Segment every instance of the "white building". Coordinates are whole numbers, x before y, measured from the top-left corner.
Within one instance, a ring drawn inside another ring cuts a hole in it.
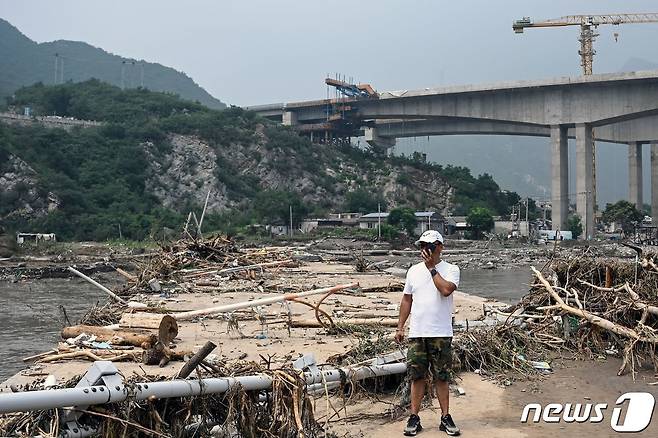
[[[431,211],[420,211],[414,213],[416,220],[416,227],[414,231],[415,235],[421,235],[425,230],[432,229],[444,233],[444,218],[439,213]],[[386,224],[389,213],[385,212],[380,213],[371,213],[361,216],[358,220],[360,229],[378,229],[379,223]]]
[[[17,242],[20,246],[26,242],[33,242],[38,243],[44,241],[51,241],[56,242],[56,235],[53,233],[17,233]]]

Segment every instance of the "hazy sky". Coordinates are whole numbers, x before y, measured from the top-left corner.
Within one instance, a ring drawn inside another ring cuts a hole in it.
[[[532,29],[521,35],[513,34],[511,22],[526,15],[534,19],[554,18],[569,14],[624,12],[658,12],[658,5],[650,1],[505,0],[451,1],[379,0],[375,1],[253,0],[142,0],[138,1],[44,0],[17,1],[0,0],[0,14],[32,39],[40,42],[63,39],[84,41],[119,55],[161,63],[185,72],[213,95],[228,103],[242,105],[320,98],[326,95],[323,80],[326,74],[338,72],[372,84],[379,90],[412,89],[448,84],[488,82],[511,79],[528,79],[579,74],[578,28]],[[601,27],[596,47],[595,72],[617,71],[630,57],[640,57],[658,63],[658,23]],[[614,41],[613,32],[619,33],[618,43]]]

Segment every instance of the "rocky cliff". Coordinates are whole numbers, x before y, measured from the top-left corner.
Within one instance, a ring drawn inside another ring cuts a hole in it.
[[[60,203],[57,195],[42,188],[39,183],[39,177],[33,168],[13,154],[9,154],[5,162],[0,168],[0,219],[6,219],[14,217],[22,217],[29,220],[45,216],[48,212],[56,210]]]
[[[230,189],[239,181],[247,181],[259,190],[272,190],[291,191],[300,195],[305,202],[338,211],[342,208],[347,192],[367,188],[375,195],[381,195],[389,206],[408,205],[418,209],[432,209],[443,213],[453,192],[448,183],[437,175],[410,165],[396,164],[383,158],[373,158],[372,162],[362,166],[335,148],[313,145],[308,159],[316,160],[318,166],[308,166],[297,156],[279,147],[269,145],[270,140],[264,133],[262,124],[257,130],[257,140],[248,144],[236,144],[229,148],[216,147],[196,136],[174,134],[169,137],[171,147],[168,153],[158,158],[152,143],[144,144],[151,166],[147,182],[147,190],[156,196],[164,206],[174,209],[188,203],[203,204],[209,190],[211,194],[208,204],[209,211],[220,212],[227,209],[239,207],[245,200],[245,194]]]

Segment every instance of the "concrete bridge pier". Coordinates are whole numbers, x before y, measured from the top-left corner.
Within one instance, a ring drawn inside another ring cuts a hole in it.
[[[559,125],[554,125],[550,127],[551,151],[551,168],[552,184],[551,195],[552,217],[553,229],[565,230],[569,205],[568,188],[568,146],[567,127]]]
[[[652,224],[654,225],[658,224],[658,143],[652,143],[651,146],[651,206]]]
[[[284,111],[282,114],[282,125],[287,126],[294,126],[298,124],[298,117],[297,113],[290,111]]]
[[[371,127],[365,127],[364,132],[364,137],[366,142],[375,150],[385,154],[392,148],[396,145],[396,141],[395,137],[388,137],[380,136],[377,128]]]
[[[583,234],[582,238],[588,240],[592,238],[594,234],[594,203],[593,180],[593,147],[592,126],[588,123],[577,123],[575,127],[576,143],[576,202],[577,212],[581,219],[583,227]]]
[[[635,141],[637,142],[629,142],[628,164],[629,166],[629,201],[635,205],[637,209],[641,211],[643,207],[643,195],[642,172],[642,143]]]

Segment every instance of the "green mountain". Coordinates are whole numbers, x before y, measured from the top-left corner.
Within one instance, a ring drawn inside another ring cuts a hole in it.
[[[101,240],[118,236],[119,225],[124,237],[141,239],[166,227],[178,229],[191,210],[200,211],[208,193],[207,229],[227,229],[248,224],[288,220],[288,206],[292,204],[296,222],[304,215],[313,216],[348,210],[376,211],[379,202],[385,207],[408,206],[415,209],[464,214],[475,206],[488,207],[494,214],[504,214],[520,199],[515,193],[503,192],[489,175],[472,176],[469,169],[425,163],[420,157],[382,157],[349,145],[334,147],[312,144],[287,127],[279,126],[239,108],[216,110],[167,94],[140,89],[123,90],[95,79],[80,83],[69,83],[55,86],[35,85],[18,90],[12,101],[15,106],[32,105],[36,115],[57,112],[60,116],[101,121],[102,125],[89,127],[51,128],[44,122],[33,121],[24,126],[0,123],[0,227],[9,230],[56,232],[62,239]]]
[[[83,42],[61,40],[44,43],[37,43],[29,39],[7,21],[0,19],[0,57],[2,65],[0,76],[0,102],[21,87],[39,82],[50,85],[69,81],[79,82],[95,78],[114,85],[129,88],[144,87],[154,91],[162,91],[176,94],[187,100],[197,101],[211,108],[221,109],[227,106],[212,96],[184,73],[159,64],[117,56]]]

